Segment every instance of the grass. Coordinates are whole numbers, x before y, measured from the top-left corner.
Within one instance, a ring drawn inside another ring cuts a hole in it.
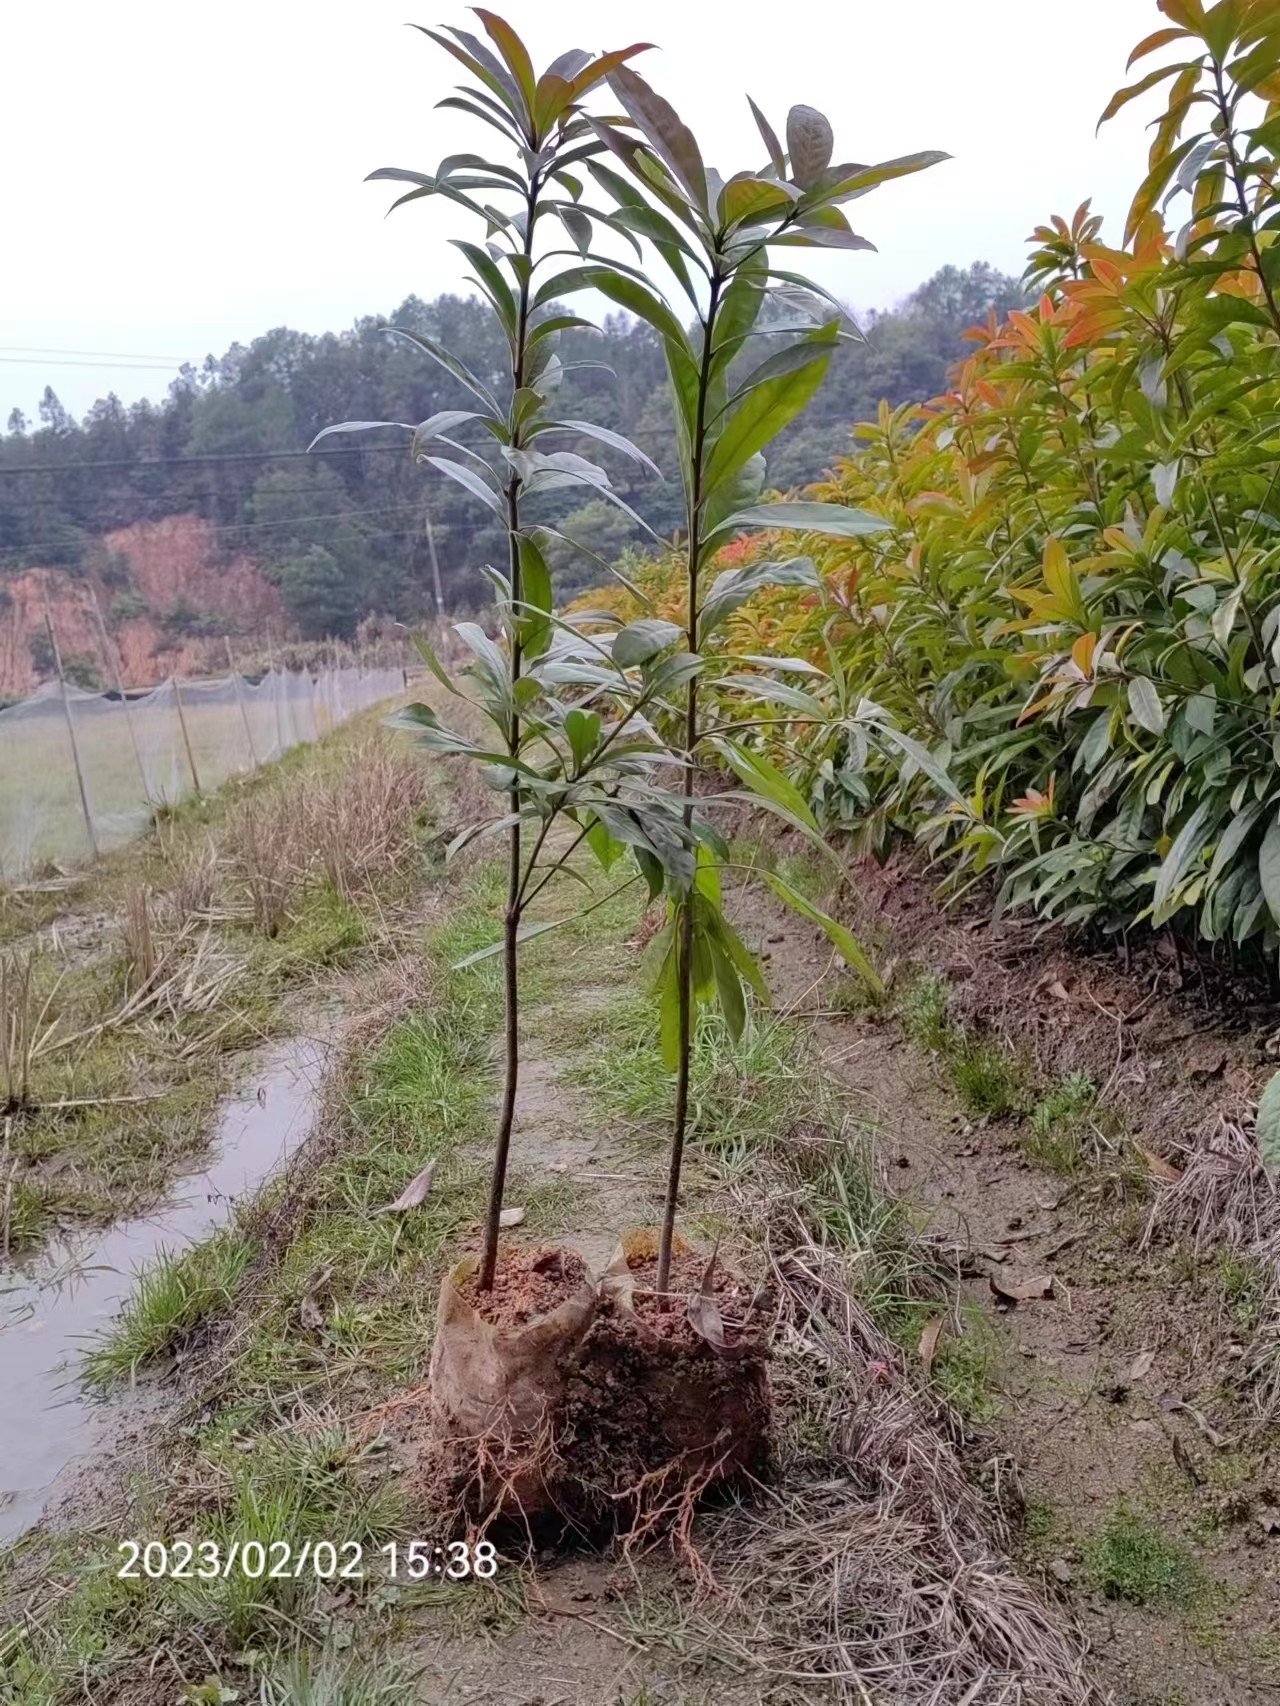
[[[1217,1259],[1217,1279],[1228,1314],[1242,1333],[1250,1334],[1257,1330],[1266,1314],[1267,1276],[1261,1263],[1230,1249],[1222,1249]]]
[[[1094,1588],[1109,1598],[1120,1599],[1141,1606],[1188,1605],[1204,1585],[1198,1564],[1184,1548],[1154,1527],[1150,1518],[1122,1501],[1114,1505],[1096,1531],[1084,1542],[1083,1555],[1086,1573]]]
[[[1000,1118],[1016,1109],[1018,1098],[1018,1085],[1014,1061],[1008,1051],[990,1039],[960,1035],[952,1041],[948,1049],[948,1062],[953,1084],[963,1107],[973,1115]]]
[[[60,904],[69,910],[57,933],[41,931],[39,913],[26,921],[37,931],[19,948],[2,949],[4,1030],[25,1040],[18,1063],[0,1064],[0,1102],[10,1098],[15,1073],[23,1094],[0,1173],[0,1250],[19,1252],[40,1242],[58,1220],[106,1221],[143,1210],[160,1197],[176,1170],[199,1157],[215,1102],[229,1086],[226,1057],[273,1034],[287,1019],[281,1000],[290,989],[325,979],[363,950],[384,946],[388,919],[411,893],[427,827],[425,782],[416,760],[369,729],[365,718],[318,745],[301,749],[219,794],[186,803],[128,853],[101,861]]]
[[[183,1253],[164,1252],[141,1273],[125,1308],[104,1337],[89,1350],[82,1367],[88,1384],[102,1388],[122,1379],[132,1380],[140,1369],[177,1349],[199,1325],[230,1302],[254,1255],[254,1241],[230,1226]]]
[[[962,1106],[972,1115],[999,1118],[1016,1110],[1020,1099],[1018,1065],[1012,1054],[994,1039],[972,1035],[953,1022],[950,1016],[950,993],[945,978],[926,971],[909,984],[898,1002],[898,1015],[908,1036],[920,1047],[943,1058]]]
[[[1030,1111],[1023,1137],[1023,1148],[1029,1157],[1053,1171],[1068,1177],[1078,1175],[1088,1162],[1083,1134],[1096,1100],[1098,1086],[1090,1074],[1074,1072],[1063,1077],[1040,1097]]]
[[[948,1018],[949,990],[946,980],[937,974],[925,973],[908,985],[900,1000],[899,1015],[907,1035],[919,1046],[932,1052],[941,1052],[947,1045],[950,1034]]]

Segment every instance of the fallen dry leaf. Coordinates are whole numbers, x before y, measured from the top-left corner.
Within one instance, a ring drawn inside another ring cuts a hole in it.
[[[1182,1171],[1151,1150],[1140,1144],[1135,1145],[1146,1162],[1150,1175],[1165,1182],[1175,1183],[1181,1180],[1183,1176]]]
[[[1145,1378],[1152,1368],[1155,1358],[1155,1352],[1150,1350],[1143,1350],[1135,1359],[1129,1371],[1128,1379],[1132,1382],[1137,1382]]]
[[[723,1321],[711,1287],[718,1254],[718,1241],[706,1265],[702,1279],[699,1292],[690,1296],[686,1310],[686,1316],[693,1329],[705,1340],[716,1348],[723,1349],[726,1344]]]
[[[1061,981],[1056,979],[1048,985],[1048,993],[1058,1000],[1065,1002],[1070,1000],[1070,993]]]
[[[1020,1282],[1008,1280],[991,1275],[988,1280],[992,1293],[1003,1302],[1015,1303],[1052,1297],[1054,1288],[1052,1275],[1039,1275]]]
[[[927,1321],[922,1331],[919,1343],[918,1352],[923,1374],[927,1379],[930,1374],[944,1320],[941,1316],[934,1316]]]
[[[377,1211],[381,1213],[404,1212],[419,1206],[424,1202],[431,1189],[433,1178],[438,1163],[434,1158],[410,1182],[400,1196]]]
[[[525,1222],[527,1210],[521,1206],[514,1206],[501,1210],[499,1218],[499,1226],[504,1229],[516,1228]]]
[[[325,1320],[325,1312],[319,1300],[333,1275],[333,1264],[327,1264],[310,1283],[299,1305],[299,1316],[303,1327],[309,1330],[317,1330],[323,1327]]]
[[[1220,1449],[1229,1445],[1231,1441],[1212,1426],[1202,1411],[1190,1404],[1175,1398],[1166,1398],[1162,1403],[1162,1408],[1168,1412],[1181,1412],[1189,1415],[1197,1428],[1206,1440],[1216,1448]]]

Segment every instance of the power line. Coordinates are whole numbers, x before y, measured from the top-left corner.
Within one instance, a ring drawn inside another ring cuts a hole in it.
[[[140,470],[170,466],[225,464],[235,462],[336,457],[374,452],[394,452],[404,456],[406,447],[402,441],[394,444],[381,443],[353,446],[347,449],[259,451],[232,453],[213,453],[147,458],[102,459],[90,461],[49,462],[0,467],[0,476],[48,472],[59,473],[81,470],[118,469]]]
[[[0,352],[18,354],[29,354],[39,356],[101,357],[131,361],[156,362],[183,362],[192,358],[166,355],[142,354],[138,352],[105,351],[93,349],[66,349],[49,346],[0,345]]]
[[[0,355],[0,363],[52,367],[129,369],[159,373],[165,373],[182,364],[179,359],[173,362],[121,360],[76,360],[45,357]]]
[[[406,500],[398,503],[387,504],[257,522],[206,524],[206,531],[218,534],[233,533],[255,533],[264,529],[283,527],[298,527],[324,521],[343,520],[351,517],[397,512],[416,507],[417,500]],[[5,548],[0,554],[6,556],[27,556],[45,549],[56,548],[56,542],[38,541],[30,544]],[[160,525],[155,521],[149,525]],[[366,533],[365,537],[376,536]],[[33,567],[43,566],[35,563]]]

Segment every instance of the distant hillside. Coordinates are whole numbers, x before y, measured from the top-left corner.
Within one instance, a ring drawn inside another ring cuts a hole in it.
[[[126,686],[151,684],[174,672],[183,676],[225,672],[227,636],[238,653],[258,655],[268,628],[283,637],[291,624],[283,597],[247,556],[228,553],[211,524],[195,515],[136,523],[108,534],[74,571],[33,569],[7,574],[0,582],[0,698],[22,697],[54,672],[44,614],[46,597],[69,679],[89,689],[110,685],[111,664],[105,657],[93,604],[94,595],[107,623]]]
[[[305,449],[323,427],[348,418],[412,423],[469,400],[453,380],[407,340],[388,335],[388,324],[436,338],[501,392],[506,344],[479,299],[444,295],[430,302],[410,297],[391,317],[362,319],[349,332],[313,337],[280,328],[184,372],[163,401],[125,406],[109,396],[75,423],[48,388],[34,426],[14,410],[0,445],[0,692],[24,680],[23,647],[39,649],[42,624],[26,570],[55,569],[96,588],[126,654],[149,678],[212,630],[253,620],[268,607],[302,637],[346,635],[371,611],[411,621],[434,609],[432,560],[424,522],[431,519],[446,608],[472,609],[487,599],[480,567],[505,555],[502,533],[456,485],[409,462],[406,435],[389,430],[328,440],[311,456]],[[968,326],[1023,299],[1016,282],[979,263],[965,271],[946,267],[893,312],[872,317],[865,343],[840,346],[823,390],[774,448],[769,479],[783,490],[816,478],[845,447],[849,424],[872,415],[880,401],[923,400],[940,391]],[[673,475],[674,455],[661,349],[648,326],[619,315],[595,329],[561,333],[562,412],[624,432]],[[607,467],[619,492],[662,534],[676,528],[681,508],[674,478],[658,482],[609,450],[565,436],[559,447],[578,449]],[[572,492],[547,499],[545,518],[606,556],[638,537],[631,523],[602,499],[584,504]],[[590,580],[596,571],[565,547],[556,566],[564,593]],[[80,606],[66,585],[67,612]]]

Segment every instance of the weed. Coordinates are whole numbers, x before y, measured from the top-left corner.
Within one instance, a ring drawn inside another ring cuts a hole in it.
[[[990,1039],[966,1036],[954,1037],[946,1053],[952,1081],[963,1106],[972,1114],[998,1118],[1012,1111],[1016,1105],[1018,1088],[1013,1058],[1002,1046]]]
[[[1081,1171],[1087,1159],[1081,1131],[1096,1099],[1097,1087],[1092,1077],[1085,1072],[1073,1072],[1065,1076],[1043,1094],[1031,1110],[1023,1137],[1023,1147],[1030,1158],[1063,1176],[1072,1176]]]
[[[940,1053],[947,1045],[949,1038],[948,1012],[949,1006],[949,989],[945,979],[933,973],[924,973],[908,986],[900,999],[899,1012],[902,1023],[909,1037],[921,1047]]]
[[[232,1228],[224,1228],[207,1240],[182,1253],[164,1252],[138,1276],[136,1287],[116,1322],[85,1356],[84,1377],[92,1385],[103,1387],[121,1378],[133,1379],[139,1369],[175,1349],[193,1330],[229,1303],[255,1251],[252,1241]]]
[[[1239,1328],[1246,1333],[1252,1333],[1259,1327],[1265,1313],[1267,1285],[1265,1272],[1260,1264],[1248,1256],[1224,1248],[1219,1255],[1217,1265],[1217,1278],[1228,1313]]]
[[[1114,1506],[1098,1530],[1084,1544],[1084,1564],[1094,1587],[1108,1597],[1126,1600],[1137,1605],[1189,1603],[1203,1584],[1197,1563],[1185,1549],[1156,1530],[1147,1516],[1122,1502]]]

